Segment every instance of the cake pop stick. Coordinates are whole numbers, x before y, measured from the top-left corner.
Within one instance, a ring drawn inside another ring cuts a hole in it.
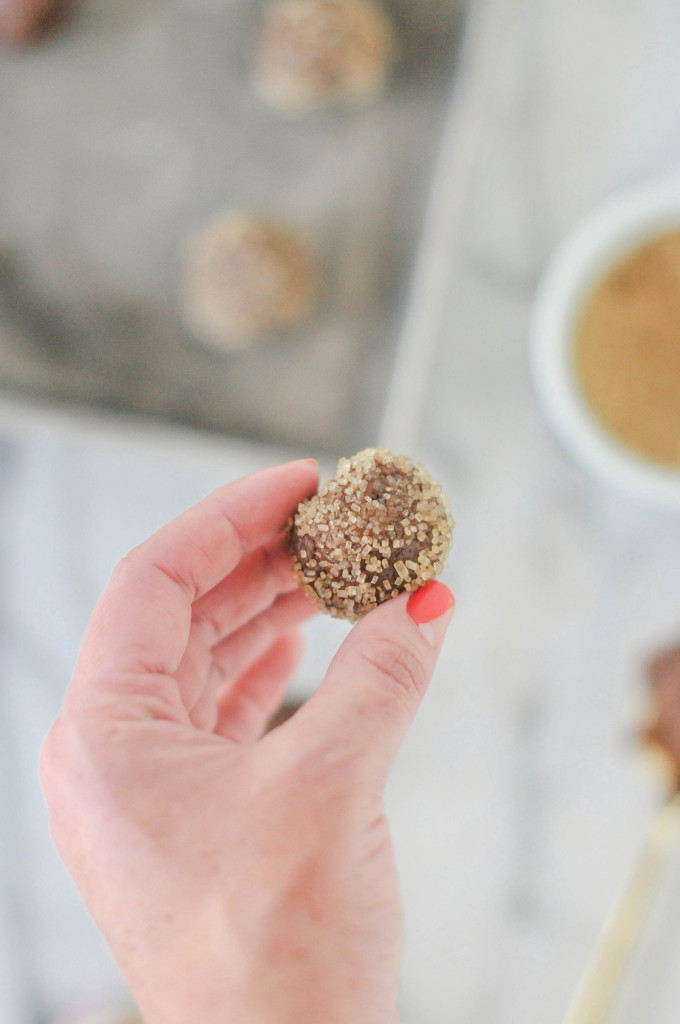
[[[652,822],[639,860],[631,878],[612,908],[578,990],[564,1020],[564,1024],[603,1024],[609,1018],[626,972],[670,860],[677,848],[680,837],[680,646],[665,652],[652,660],[648,668],[648,682],[652,699],[650,721],[643,733],[643,740],[661,755],[665,770],[671,781],[666,800]]]

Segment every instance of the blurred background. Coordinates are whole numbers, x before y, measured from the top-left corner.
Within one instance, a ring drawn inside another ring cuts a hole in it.
[[[316,455],[328,476],[337,457],[382,441],[424,462],[449,495],[458,527],[446,579],[458,595],[457,613],[433,686],[395,766],[387,796],[407,915],[402,1007],[405,1024],[543,1024],[562,1021],[612,901],[629,876],[665,790],[640,751],[648,659],[680,640],[680,517],[610,488],[577,466],[547,428],[531,385],[529,327],[537,285],[552,253],[579,220],[615,192],[662,177],[680,176],[680,5],[656,0],[419,0],[383,0],[397,42],[385,88],[360,105],[340,103],[293,115],[267,103],[253,83],[253,62],[268,5],[264,0],[72,0],[62,19],[30,43],[7,42],[0,52],[0,1020],[12,1024],[84,1021],[84,1010],[125,999],[125,987],[51,845],[36,769],[39,746],[60,704],[91,609],[118,558],[167,519],[223,482],[292,455]],[[208,344],[187,327],[184,304],[188,240],[206,221],[233,207],[287,223],[315,252],[316,293],[306,320],[236,349]],[[680,893],[679,848],[657,913],[610,1019],[618,1024],[677,1024]],[[338,622],[315,621],[294,697],[308,695],[346,629]]]

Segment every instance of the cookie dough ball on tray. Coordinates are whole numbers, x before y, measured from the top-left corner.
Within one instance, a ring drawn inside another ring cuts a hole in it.
[[[290,522],[287,535],[296,577],[301,587],[320,609],[334,616],[355,621],[380,604],[403,591],[413,591],[441,573],[451,545],[454,524],[448,502],[440,487],[420,464],[381,448],[369,448],[350,458],[341,458],[334,476],[316,495],[301,503]]]
[[[310,246],[291,230],[261,217],[235,211],[222,214],[199,231],[190,244],[185,273],[183,305],[184,320],[196,339],[213,347],[227,351],[245,348],[262,336],[292,328],[304,319],[312,305],[316,280],[315,260]]]
[[[273,107],[292,113],[299,113],[335,103],[361,103],[376,98],[385,90],[395,49],[394,32],[386,12],[372,0],[273,0],[267,10],[260,40],[256,51],[254,78],[257,92]]]

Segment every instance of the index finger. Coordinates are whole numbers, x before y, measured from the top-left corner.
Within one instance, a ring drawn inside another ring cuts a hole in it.
[[[84,639],[78,666],[88,671],[173,674],[178,667],[188,639],[193,602],[214,587],[234,569],[245,553],[275,538],[301,500],[313,493],[318,483],[318,468],[314,460],[302,460],[273,467],[223,486],[161,528],[120,562],[96,607]]]

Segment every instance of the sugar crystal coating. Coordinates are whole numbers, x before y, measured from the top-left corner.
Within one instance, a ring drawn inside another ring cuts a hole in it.
[[[448,502],[441,489],[422,466],[405,457],[380,448],[368,448],[351,457],[340,460],[335,474],[316,495],[301,503],[288,526],[288,543],[293,559],[294,574],[301,587],[318,607],[334,616],[355,621],[380,604],[403,591],[413,591],[441,573],[451,545],[454,524]]]

